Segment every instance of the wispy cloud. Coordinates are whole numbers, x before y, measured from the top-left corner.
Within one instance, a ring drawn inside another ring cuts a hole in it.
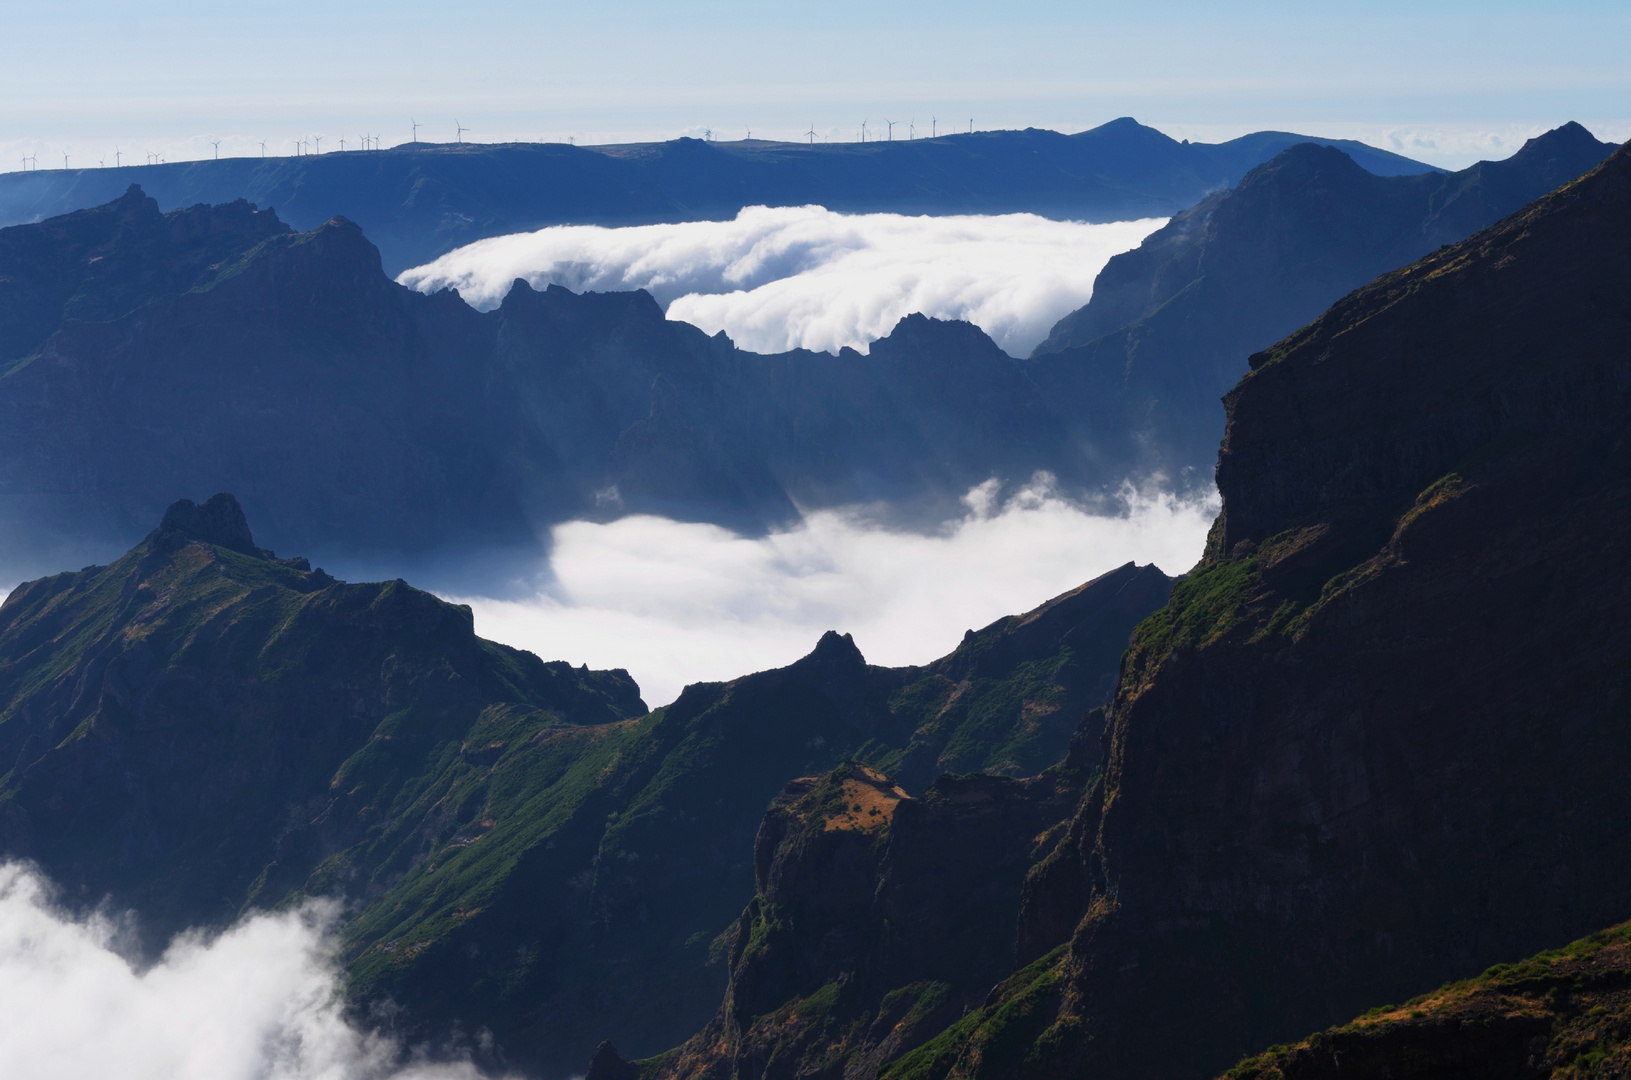
[[[475,609],[477,633],[556,659],[631,670],[652,706],[671,701],[685,683],[724,679],[789,663],[809,651],[826,629],[851,632],[870,662],[891,665],[923,663],[953,650],[964,631],[1024,610],[1128,561],[1151,562],[1176,575],[1196,562],[1217,507],[1215,496],[1191,500],[1126,489],[1111,503],[1086,505],[1066,500],[1043,475],[1005,496],[993,481],[968,493],[966,514],[931,536],[888,530],[855,511],[814,512],[797,528],[754,540],[717,527],[632,516],[605,525],[574,521],[553,530],[552,587],[527,602],[461,597]]]
[[[771,353],[797,347],[834,351],[846,345],[863,350],[911,312],[975,322],[1011,354],[1026,355],[1060,317],[1087,302],[1096,276],[1111,256],[1137,246],[1163,219],[1099,224],[1053,221],[1033,215],[914,217],[891,214],[851,215],[807,207],[745,207],[734,220],[625,227],[563,226],[479,241],[402,274],[398,280],[423,292],[453,286],[477,308],[495,307],[518,277],[540,288],[552,282],[580,292],[648,288],[672,317],[713,333],[722,330],[745,349]]]
[[[132,965],[120,952],[121,921],[101,915],[75,917],[51,903],[49,883],[26,865],[0,864],[0,1050],[0,1076],[71,1080],[88,1077],[181,1080],[477,1080],[482,1074],[468,1063],[435,1063],[408,1055],[393,1041],[357,1030],[343,1018],[333,932],[340,911],[334,902],[311,902],[295,911],[251,916],[215,937],[192,933],[178,937],[156,963],[144,969]]]

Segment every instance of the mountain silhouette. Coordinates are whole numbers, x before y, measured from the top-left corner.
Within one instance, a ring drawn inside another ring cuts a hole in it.
[[[1106,221],[1173,215],[1215,188],[1232,186],[1251,168],[1308,136],[1262,131],[1220,144],[1178,142],[1127,117],[1074,135],[1034,129],[945,135],[940,138],[849,143],[706,142],[688,137],[663,143],[581,147],[556,144],[406,144],[389,150],[273,158],[241,158],[92,170],[46,170],[0,175],[0,226],[37,221],[111,200],[137,182],[166,210],[245,199],[276,210],[299,230],[309,230],[338,215],[359,223],[378,246],[391,276],[477,239],[560,224],[622,225],[730,219],[745,205],[795,206],[816,203],[835,211],[928,214],[1029,212],[1062,219]],[[1431,172],[1430,166],[1349,140],[1316,140],[1342,149],[1377,174]]]

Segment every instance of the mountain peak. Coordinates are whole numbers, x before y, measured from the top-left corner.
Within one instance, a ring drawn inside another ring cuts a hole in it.
[[[161,531],[176,531],[193,539],[247,554],[259,554],[240,504],[231,493],[217,493],[200,506],[187,499],[177,500],[167,509],[159,527]]]

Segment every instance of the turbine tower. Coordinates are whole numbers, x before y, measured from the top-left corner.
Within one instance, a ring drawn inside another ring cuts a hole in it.
[[[886,119],[885,122],[888,127],[888,132],[887,141],[892,141],[892,129],[898,122]]]
[[[219,153],[219,147],[221,140],[217,139],[211,139],[210,141],[214,149],[214,154],[213,159],[218,161]]]
[[[259,144],[262,150],[262,158],[264,159],[267,154],[267,140],[261,140]]]
[[[121,165],[122,152],[116,146],[116,168],[120,167]]]
[[[69,155],[66,153],[64,153],[64,166],[65,172],[69,167]]]
[[[936,138],[937,136],[937,119],[933,116],[931,116],[931,139]]]
[[[417,129],[420,125],[414,120],[410,119],[413,130],[413,143],[417,145]]]
[[[461,125],[459,121],[455,117],[456,131],[456,141],[462,145],[462,136],[463,132],[470,129]]]
[[[861,128],[861,141],[864,145],[866,139],[867,125],[868,121],[864,119]]]
[[[317,136],[313,136],[314,150],[314,154],[320,155],[320,147],[321,137]]]
[[[811,150],[813,150],[813,141],[816,133],[813,129],[813,120],[810,128],[805,134],[809,137]]]

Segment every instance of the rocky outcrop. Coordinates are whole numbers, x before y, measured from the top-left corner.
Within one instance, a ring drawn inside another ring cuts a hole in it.
[[[1319,1033],[1288,1046],[1273,1046],[1224,1073],[1227,1080],[1421,1080],[1432,1077],[1469,1076],[1522,1080],[1623,1075],[1631,1061],[1631,927],[1622,925],[1516,963],[1494,965],[1480,976],[1439,988],[1398,1005],[1379,1006],[1343,1026]]]
[[[1073,819],[1062,857],[1039,868],[1027,885],[1029,955],[1041,956],[956,1032],[898,1062],[899,1075],[1199,1077],[1220,1071],[1242,1055],[1617,921],[1631,904],[1631,869],[1623,857],[1631,805],[1622,777],[1631,760],[1631,646],[1622,615],[1631,603],[1631,354],[1626,347],[1631,276],[1631,150],[1622,149],[1592,172],[1490,229],[1351,294],[1309,327],[1251,360],[1251,372],[1232,393],[1217,478],[1225,503],[1202,564],[1175,587],[1170,604],[1136,631],[1107,720],[1105,777]]]
[[[989,776],[943,777],[917,799],[877,771],[852,761],[828,774],[795,781],[770,805],[755,844],[756,897],[744,911],[729,941],[730,984],[721,1010],[700,1034],[670,1053],[640,1064],[646,1077],[825,1077],[870,1080],[882,1066],[940,1032],[980,1000],[1011,963],[1013,913],[1025,871],[1079,797],[1086,774],[1067,765],[1028,781]]]

